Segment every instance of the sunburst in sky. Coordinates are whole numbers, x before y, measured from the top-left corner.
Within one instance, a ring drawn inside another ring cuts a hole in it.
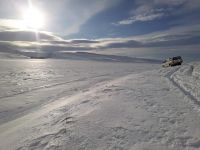
[[[41,10],[39,10],[36,8],[32,6],[27,9],[24,9],[22,12],[23,19],[22,26],[25,28],[29,28],[37,30],[41,29],[44,25],[45,23],[45,19],[44,15]]]

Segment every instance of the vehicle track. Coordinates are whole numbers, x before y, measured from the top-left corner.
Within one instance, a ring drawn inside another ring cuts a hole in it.
[[[75,82],[83,81],[87,78],[86,77],[82,77],[84,78],[81,78],[69,81],[57,83],[52,84],[48,84],[34,88],[30,90],[23,90],[25,91],[15,93],[10,95],[4,96],[0,96],[0,99],[12,97],[23,94],[30,93],[36,91],[43,90],[41,89],[46,89],[54,87],[63,85]],[[101,74],[103,75],[93,76],[90,78],[96,78],[105,76],[108,74]]]
[[[68,97],[62,97],[58,100],[60,101],[55,101],[42,106],[39,111],[31,112],[25,115],[5,123],[1,124],[0,127],[0,133],[2,133],[5,131],[9,131],[12,127],[16,128],[21,125],[25,124],[24,122],[28,123],[29,121],[33,120],[37,117],[45,114],[53,110],[63,106],[68,105],[71,103],[75,103],[83,97],[85,97],[100,90],[105,88],[106,86],[111,85],[116,82],[118,82],[125,79],[130,77],[133,74],[129,74],[127,75],[123,75],[125,76],[118,77],[112,80],[104,81],[98,83],[94,86],[89,87],[86,91],[77,93],[77,94],[72,95]]]
[[[174,73],[175,73],[182,67],[178,67],[174,69],[165,75],[165,76],[173,85],[174,86],[179,89],[182,93],[192,100],[193,102],[199,106],[200,106],[200,101],[198,101],[198,99],[193,95],[189,92],[184,89],[181,85],[176,82],[173,78]]]

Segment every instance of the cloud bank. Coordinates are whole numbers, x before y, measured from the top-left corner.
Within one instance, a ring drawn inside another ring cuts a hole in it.
[[[34,54],[41,54],[46,56],[44,57],[50,57],[53,55],[65,52],[74,51],[87,51],[107,49],[114,49],[133,48],[137,48],[160,47],[178,46],[189,45],[200,45],[200,25],[195,25],[193,26],[176,27],[165,31],[162,31],[149,34],[124,38],[115,38],[93,39],[95,40],[87,39],[81,39],[65,40],[47,32],[39,32],[37,33],[33,31],[5,31],[0,32],[0,52],[14,53],[18,53],[27,56],[31,56]]]

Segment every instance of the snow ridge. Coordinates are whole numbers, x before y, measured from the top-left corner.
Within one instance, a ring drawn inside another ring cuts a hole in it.
[[[196,65],[188,64],[181,67],[177,67],[174,71],[170,72],[167,76],[173,83],[176,86],[187,96],[197,104],[200,106],[200,79],[198,75],[200,74],[199,65]]]
[[[174,68],[166,74],[165,75],[166,78],[176,87],[186,96],[190,99],[196,104],[200,106],[200,100],[199,102],[198,97],[194,96],[194,95],[191,90],[191,89],[186,88],[183,83],[182,80],[179,80],[177,79],[179,76],[178,72],[181,67],[176,67]],[[189,74],[193,73],[192,72],[188,70],[184,70],[187,72],[189,71]],[[192,71],[192,67],[191,65],[191,69]]]

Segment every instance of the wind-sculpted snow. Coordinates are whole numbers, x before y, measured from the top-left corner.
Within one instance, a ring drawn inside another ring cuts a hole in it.
[[[53,70],[57,67],[62,70],[59,74],[63,74],[63,66],[68,64],[72,67],[65,68],[69,71],[76,72],[77,77],[82,77],[81,82],[77,81],[51,88],[37,90],[13,96],[13,99],[7,99],[2,100],[1,104],[5,103],[9,100],[13,105],[14,99],[20,101],[27,98],[30,98],[37,101],[38,98],[44,99],[46,102],[27,113],[21,116],[17,116],[8,122],[2,122],[0,126],[0,149],[7,150],[64,150],[68,149],[107,150],[147,150],[195,150],[200,149],[200,118],[198,108],[194,103],[191,103],[191,97],[186,95],[180,87],[178,83],[170,77],[175,76],[180,77],[193,76],[193,71],[198,72],[199,68],[195,63],[193,67],[187,66],[162,69],[157,65],[150,64],[118,63],[107,63],[81,61],[69,62],[65,63],[62,61],[57,62],[50,60],[42,60],[51,65],[58,63]],[[12,116],[12,111],[8,109],[5,114]],[[50,98],[54,94],[53,100],[49,101],[45,94]],[[71,79],[75,77],[73,72]],[[67,76],[59,79],[64,80]],[[7,104],[7,107],[12,106]]]
[[[199,104],[200,104],[200,63],[192,63],[183,66],[179,69],[173,74],[171,75],[171,79],[179,85],[188,95],[189,96],[193,97],[194,100]]]
[[[200,64],[198,63],[194,63],[193,65],[195,66],[193,70],[193,75],[196,77],[200,77]]]
[[[36,107],[46,103],[50,101],[54,101],[59,98],[67,95],[69,96],[74,94],[80,91],[84,91],[90,86],[103,81],[128,74],[131,72],[139,72],[151,69],[157,66],[156,64],[149,64],[139,63],[135,64],[131,63],[118,63],[107,62],[79,61],[59,60],[35,59],[22,59],[18,60],[10,59],[8,60],[4,59],[0,61],[0,102],[1,102],[0,109],[0,124],[6,121],[8,121],[22,115]]]

